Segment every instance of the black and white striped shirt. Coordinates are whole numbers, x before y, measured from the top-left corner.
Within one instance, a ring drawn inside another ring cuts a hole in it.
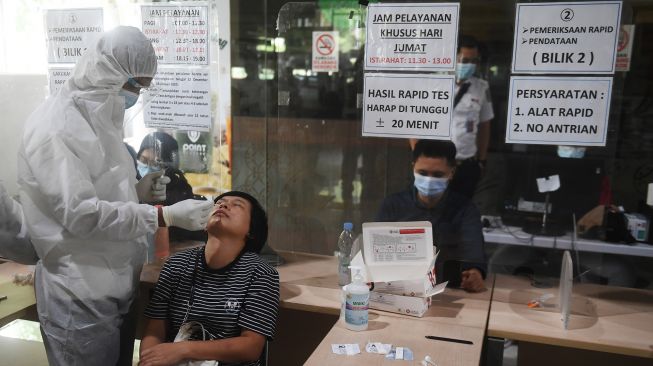
[[[145,311],[145,317],[168,320],[167,340],[172,342],[177,334],[188,310],[188,320],[201,322],[212,339],[220,339],[240,336],[242,328],[258,332],[270,340],[274,337],[279,301],[279,278],[277,270],[263,262],[256,253],[246,252],[225,267],[218,270],[211,269],[205,264],[204,246],[186,250],[171,257],[163,267],[153,295]],[[236,365],[258,365],[258,361],[253,363],[241,363]],[[193,286],[193,272],[196,272]]]

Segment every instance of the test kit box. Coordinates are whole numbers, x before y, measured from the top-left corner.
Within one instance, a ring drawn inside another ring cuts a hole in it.
[[[434,256],[428,270],[420,278],[411,280],[401,280],[382,282],[373,282],[373,286],[371,290],[382,293],[387,293],[401,296],[418,297],[434,296],[434,289],[436,289],[436,283],[435,263],[437,259],[437,253],[435,248],[433,246]]]
[[[435,295],[444,291],[447,283],[442,283],[442,284],[435,286],[432,291],[424,296],[405,296],[375,291],[370,291],[369,308],[412,316],[421,317],[425,314],[431,304],[431,296]]]
[[[427,221],[417,222],[389,222],[363,223],[363,234],[362,249],[352,260],[351,265],[362,267],[361,273],[366,282],[373,282],[374,286],[370,294],[369,308],[421,317],[429,307],[431,297],[444,291],[446,283],[436,285],[436,278],[434,268],[437,257],[437,253],[433,245],[433,240],[431,223]]]

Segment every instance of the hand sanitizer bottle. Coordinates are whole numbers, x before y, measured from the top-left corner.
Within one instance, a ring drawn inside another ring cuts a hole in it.
[[[357,266],[350,266],[349,268],[356,271],[352,282],[346,286],[345,295],[345,324],[347,329],[355,331],[362,331],[367,329],[368,325],[368,315],[369,293],[369,289],[367,285],[363,280],[361,273],[360,275],[361,268]]]

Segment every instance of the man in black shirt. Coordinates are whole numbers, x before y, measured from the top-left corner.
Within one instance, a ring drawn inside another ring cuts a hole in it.
[[[262,260],[258,255],[267,238],[267,219],[264,211],[256,199],[243,192],[231,191],[218,197],[207,226],[209,238],[204,247],[190,249],[172,256],[163,267],[152,298],[145,312],[149,319],[141,345],[140,365],[178,364],[183,361],[216,360],[222,365],[257,366],[266,340],[274,337],[279,301],[279,277],[277,271]],[[184,324],[200,322],[205,331],[191,337],[197,341],[173,342]]]
[[[382,222],[413,221],[430,221],[433,228],[434,244],[440,252],[436,269],[439,279],[444,273],[444,263],[455,264],[461,272],[460,286],[467,291],[476,292],[484,289],[484,278],[486,274],[486,262],[480,215],[478,210],[469,198],[447,189],[449,183],[454,174],[456,163],[456,147],[451,141],[421,140],[414,146],[413,157],[414,185],[405,191],[393,194],[385,199],[375,221]]]

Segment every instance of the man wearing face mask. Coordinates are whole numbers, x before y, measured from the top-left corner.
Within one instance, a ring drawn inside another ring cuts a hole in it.
[[[484,279],[486,272],[486,262],[480,215],[478,210],[470,199],[448,188],[450,182],[456,169],[456,147],[451,141],[426,140],[418,140],[414,148],[413,158],[414,185],[408,189],[385,198],[377,215],[376,222],[427,221],[432,223],[434,243],[440,252],[437,263],[436,272],[441,282],[444,271],[444,263],[448,261],[460,263],[461,281],[460,286],[467,291],[476,292],[484,289]]]
[[[462,36],[458,45],[456,72],[456,88],[454,100],[453,119],[453,138],[457,151],[456,158],[458,165],[451,189],[471,198],[485,166],[490,138],[490,121],[494,116],[489,89],[489,84],[485,81],[474,76],[477,70],[480,61],[479,46],[476,40],[469,36]]]

